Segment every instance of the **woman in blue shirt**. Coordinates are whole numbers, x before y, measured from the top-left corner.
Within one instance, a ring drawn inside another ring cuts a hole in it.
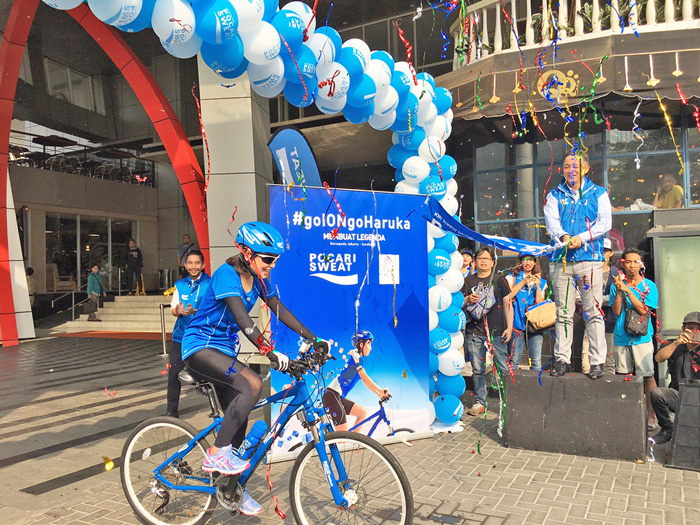
[[[531,307],[544,301],[547,281],[541,277],[541,270],[539,264],[534,256],[526,254],[521,254],[519,259],[520,263],[506,278],[511,288],[510,299],[513,303],[514,319],[513,323],[514,331],[511,341],[508,363],[513,370],[517,370],[521,360],[526,338],[528,345],[528,353],[530,360],[530,369],[534,371],[541,371],[541,355],[543,339],[543,332],[527,333],[527,326],[526,311]]]
[[[224,412],[224,418],[213,447],[209,448],[201,470],[229,475],[239,474],[250,466],[248,462],[239,458],[234,449],[240,446],[245,436],[249,414],[261,396],[262,382],[258,375],[236,359],[240,347],[237,334],[240,330],[281,371],[287,370],[290,358],[274,349],[270,341],[262,334],[249,315],[258,298],[262,298],[277,318],[303,338],[315,340],[315,336],[286,309],[277,296],[269,278],[271,270],[284,250],[283,238],[270,224],[254,221],[243,224],[236,235],[236,244],[241,253],[230,258],[214,272],[197,312],[185,332],[182,343],[182,357],[187,367],[197,376],[214,384]],[[262,513],[262,508],[246,492],[239,512],[250,516]]]

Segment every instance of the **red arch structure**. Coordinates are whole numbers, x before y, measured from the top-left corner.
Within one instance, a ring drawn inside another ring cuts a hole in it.
[[[86,4],[82,4],[68,12],[92,37],[120,70],[143,106],[162,142],[180,182],[193,222],[199,244],[208,262],[209,246],[206,203],[204,193],[204,177],[184,131],[171,106],[148,70],[115,29],[104,24],[93,15]],[[21,0],[13,3],[0,47],[0,288],[3,292],[0,296],[0,339],[5,347],[19,344],[13,298],[8,244],[7,199],[9,148],[9,139],[16,87],[25,46],[40,0]]]

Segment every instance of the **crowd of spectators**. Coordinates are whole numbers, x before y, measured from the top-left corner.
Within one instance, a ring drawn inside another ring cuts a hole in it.
[[[530,370],[541,372],[543,337],[548,330],[529,317],[537,310],[539,322],[551,312],[554,340],[549,375],[564,378],[571,373],[572,351],[576,316],[584,323],[585,331],[582,353],[582,371],[592,380],[598,380],[606,374],[636,375],[642,377],[647,404],[648,430],[653,431],[659,425],[661,430],[653,439],[662,444],[671,438],[672,421],[670,414],[677,409],[679,383],[686,379],[700,379],[700,312],[691,312],[684,318],[681,337],[655,350],[654,318],[659,296],[655,282],[645,277],[643,256],[635,247],[623,250],[617,265],[611,264],[614,253],[611,240],[607,237],[612,227],[612,208],[608,192],[587,178],[590,167],[587,155],[579,153],[564,158],[561,183],[547,195],[544,208],[546,226],[553,250],[549,253],[549,282],[543,277],[540,262],[533,256],[521,253],[517,266],[499,275],[495,270],[495,254],[488,247],[478,250],[473,259],[470,250],[462,250],[465,300],[463,308],[467,318],[465,333],[465,357],[472,365],[475,403],[466,413],[473,415],[482,414],[486,405],[485,358],[487,349],[491,349],[497,372],[503,377],[516,374],[526,346]],[[662,208],[681,207],[683,195],[672,176],[663,176],[653,205]],[[656,383],[654,362],[661,363],[669,360],[670,388],[659,388]]]

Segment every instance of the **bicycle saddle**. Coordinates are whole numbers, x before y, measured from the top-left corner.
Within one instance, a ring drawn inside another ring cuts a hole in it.
[[[182,384],[187,384],[194,385],[203,382],[192,375],[187,369],[182,369],[178,374],[178,378]]]

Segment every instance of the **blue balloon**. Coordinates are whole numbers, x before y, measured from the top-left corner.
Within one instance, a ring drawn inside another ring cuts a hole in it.
[[[391,147],[387,154],[387,158],[389,163],[393,168],[397,169],[401,169],[406,160],[410,157],[414,155],[414,152],[407,150],[400,145],[396,144]]]
[[[439,115],[443,114],[451,108],[452,102],[452,96],[449,90],[443,87],[439,87],[435,89],[435,98],[434,102],[436,106]]]
[[[143,0],[141,12],[139,14],[132,22],[122,26],[116,26],[117,29],[128,33],[137,32],[151,27],[151,21],[156,0]]]
[[[302,77],[307,84],[316,74],[316,59],[313,51],[307,46],[302,44],[290,55],[289,53],[281,54],[285,69],[285,78],[290,82],[298,84],[302,84]]]
[[[349,75],[352,77],[363,74],[366,65],[361,57],[357,54],[352,46],[342,47],[339,57],[336,58],[336,61],[344,66],[347,70]]]
[[[234,79],[240,77],[244,73],[245,73],[248,67],[249,63],[247,59],[243,58],[242,62],[237,68],[232,71],[224,73],[222,72],[216,72],[222,77],[228,79]]]
[[[447,395],[442,395],[435,400],[434,404],[436,417],[442,422],[448,424],[453,424],[460,420],[463,414],[464,408],[459,398],[453,395],[445,394]]]
[[[339,34],[336,30],[329,26],[324,26],[316,29],[314,33],[318,33],[326,35],[331,41],[335,49],[335,56],[337,60],[341,52],[342,48],[342,40]]]
[[[445,196],[447,189],[446,183],[435,176],[429,176],[420,183],[419,192],[426,195],[431,195],[438,199],[440,199]],[[455,249],[447,250],[449,254]]]
[[[223,44],[211,44],[203,41],[200,52],[203,60],[211,69],[220,74],[228,74],[236,70],[240,65],[244,58],[244,49],[242,40],[236,33],[232,39]]]
[[[455,234],[451,233],[447,233],[443,238],[435,239],[435,247],[445,250],[449,254],[450,254],[457,250],[459,245],[459,238]]]
[[[361,124],[367,122],[374,113],[374,103],[370,101],[370,104],[365,106],[359,107],[352,106],[348,103],[345,107],[343,111],[345,118],[350,122],[354,124]]]
[[[459,306],[461,307],[464,303],[465,296],[464,295],[461,291],[458,291],[452,294],[452,300],[451,304],[454,305]]]
[[[444,374],[439,374],[437,381],[437,391],[442,395],[450,395],[455,396],[458,398],[464,394],[466,387],[465,379],[459,374],[452,376],[448,376]]]
[[[303,84],[298,83],[287,82],[283,91],[286,100],[295,107],[304,108],[309,106],[315,102],[318,89],[318,82],[316,77],[311,78],[313,79],[306,81],[306,90]]]
[[[426,133],[422,128],[418,127],[411,132],[406,134],[402,134],[399,136],[400,144],[407,148],[407,149],[416,150],[418,149],[420,145],[426,137]]]
[[[410,91],[412,80],[408,76],[403,73],[399,71],[394,71],[392,75],[391,86],[396,90],[398,94],[400,99],[404,96]]]
[[[375,59],[383,61],[389,68],[393,75],[395,67],[395,62],[392,56],[388,52],[381,50],[373,51],[370,56],[371,59]]]
[[[456,306],[453,304],[442,312],[438,313],[438,325],[449,333],[454,333],[463,329],[466,323],[466,318],[465,314],[460,307]]]
[[[401,169],[397,169],[395,173],[395,176],[394,181],[397,183],[402,181],[406,178],[405,177],[402,170]]]
[[[264,0],[264,8],[263,21],[270,22],[275,15],[279,9],[279,0]]]
[[[351,77],[350,86],[347,93],[347,104],[358,108],[371,104],[376,95],[376,85],[370,76],[363,73],[362,75]]]
[[[412,122],[414,127],[417,119],[417,115],[419,107],[419,102],[417,96],[410,92],[403,97],[400,97],[398,106],[396,110],[396,120],[404,120]]]
[[[430,377],[429,381],[434,385],[435,381],[432,377],[438,370],[439,366],[439,360],[436,354],[429,352],[429,371]]]
[[[407,133],[411,131],[415,125],[411,126],[408,121],[409,120],[404,120],[396,119],[394,123],[390,128],[393,131],[397,133]]]
[[[426,72],[422,72],[417,74],[417,79],[419,80],[423,80],[429,83],[434,88],[436,88],[436,83],[434,77],[430,74]]]
[[[444,181],[448,181],[456,175],[457,171],[457,164],[454,158],[448,155],[444,155],[439,162],[431,165],[430,175],[438,177],[441,175]],[[438,170],[438,163],[440,167]]]
[[[447,252],[438,248],[435,248],[428,253],[428,272],[432,275],[441,275],[451,268],[451,258]]]
[[[198,2],[192,5],[196,20],[195,32],[205,43],[214,44],[221,44],[238,37],[237,31],[238,25],[238,16],[235,9],[228,0],[216,0],[212,2]]]
[[[270,23],[275,27],[279,33],[282,40],[281,53],[288,53],[287,44],[294,54],[297,48],[302,44],[304,36],[305,25],[302,19],[295,13],[289,10],[281,9],[275,14]]]
[[[432,353],[436,354],[440,354],[446,351],[450,348],[451,344],[451,338],[448,332],[441,328],[437,327],[429,333],[429,348]]]

